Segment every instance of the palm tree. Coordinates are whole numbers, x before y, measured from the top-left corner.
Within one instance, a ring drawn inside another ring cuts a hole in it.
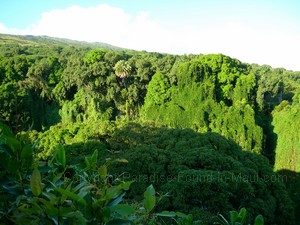
[[[127,77],[128,77],[128,76],[131,71],[131,67],[127,61],[123,60],[119,60],[115,65],[114,68],[116,76],[117,76],[123,79]]]

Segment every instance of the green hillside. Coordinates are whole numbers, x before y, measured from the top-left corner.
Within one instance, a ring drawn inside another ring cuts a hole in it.
[[[86,48],[101,48],[117,50],[122,48],[120,48],[109,44],[96,42],[92,43],[81,41],[77,41],[68,39],[58,38],[46,36],[21,35],[16,35],[0,34],[0,44],[3,45],[14,45],[16,44],[21,46],[25,46],[50,45],[57,45],[70,46]]]
[[[261,214],[265,220],[265,224],[299,224],[300,206],[300,157],[299,114],[300,72],[260,65],[246,63],[222,54],[196,55],[174,55],[161,53],[129,50],[101,43],[90,43],[40,36],[19,36],[0,34],[0,169],[0,224],[26,224],[31,220],[38,224],[58,224],[57,219],[64,225],[75,213],[80,219],[80,224],[109,224],[109,216],[119,219],[135,209],[141,209],[140,204],[146,196],[154,196],[150,184],[161,196],[166,195],[157,206],[146,213],[143,222],[136,221],[143,213],[130,217],[136,224],[189,224],[213,224],[216,214],[227,215],[232,210],[247,209],[247,224],[253,222],[256,215]],[[160,209],[182,212],[193,217],[194,223],[187,218],[181,223],[176,220],[161,220]],[[123,206],[121,215],[114,213],[117,208],[110,208],[113,201],[118,205],[123,197],[126,204],[133,208]],[[123,193],[129,188],[121,185],[123,181],[133,181],[127,194]],[[102,190],[108,188],[110,195],[104,199]],[[57,210],[60,206],[66,215],[62,217]],[[89,209],[86,204],[93,205]]]

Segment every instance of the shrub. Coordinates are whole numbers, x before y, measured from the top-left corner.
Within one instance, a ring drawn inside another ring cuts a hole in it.
[[[293,205],[282,182],[283,178],[274,173],[266,158],[257,154],[242,151],[240,147],[232,141],[226,139],[219,134],[211,133],[200,134],[188,129],[182,129],[156,128],[132,123],[119,128],[108,142],[116,151],[120,151],[118,157],[125,157],[130,163],[115,168],[116,173],[122,174],[125,179],[137,181],[132,185],[130,196],[135,199],[142,195],[143,190],[152,182],[159,192],[170,192],[171,197],[165,200],[163,204],[164,208],[171,210],[177,209],[187,214],[191,213],[197,219],[202,219],[204,214],[209,221],[217,213],[225,213],[229,210],[246,207],[249,215],[248,220],[254,220],[254,215],[261,213],[264,217],[267,224],[294,224]]]

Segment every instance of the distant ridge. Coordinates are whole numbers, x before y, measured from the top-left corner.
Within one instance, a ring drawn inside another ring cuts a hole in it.
[[[123,48],[100,42],[91,42],[79,41],[63,38],[59,38],[46,36],[24,35],[23,35],[22,35],[0,34],[0,45],[7,44],[14,44],[26,46],[39,45],[67,45],[76,47],[89,48],[103,48],[113,50],[121,50],[125,48]]]

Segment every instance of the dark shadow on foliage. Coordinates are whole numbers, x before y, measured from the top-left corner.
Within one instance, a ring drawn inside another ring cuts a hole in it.
[[[263,128],[264,138],[264,142],[263,155],[264,155],[269,159],[271,164],[274,165],[275,161],[275,154],[277,143],[278,136],[274,131],[274,127],[272,124],[273,118],[270,111],[270,113],[269,113],[265,115],[261,114],[258,119],[256,119],[258,125],[262,127]]]
[[[295,209],[296,223],[298,225],[300,224],[300,173],[294,172],[296,171],[284,170],[277,171],[279,172],[277,173],[286,178],[285,180],[285,184],[289,193],[289,194],[295,205]]]
[[[103,142],[90,140],[90,141],[72,144],[73,145],[66,145],[64,146],[69,163],[73,165],[78,164],[84,163],[84,159],[85,157],[90,155],[96,150],[98,150],[99,159],[104,161],[106,157],[108,157],[107,145]]]
[[[179,210],[185,213],[191,213],[197,219],[203,219],[208,221],[217,213],[225,214],[231,210],[246,207],[249,221],[253,220],[255,215],[262,214],[267,224],[294,224],[294,210],[292,202],[286,190],[281,176],[273,172],[272,167],[267,159],[260,155],[243,151],[236,143],[216,133],[197,133],[190,129],[172,129],[164,127],[158,128],[133,123],[129,123],[115,131],[111,137],[106,140],[112,152],[120,152],[112,156],[127,159],[128,163],[114,166],[112,174],[119,176],[123,179],[135,181],[129,194],[129,199],[140,200],[145,189],[149,184],[153,184],[158,192],[163,194],[168,192],[171,196],[162,203],[163,208],[169,210]]]

